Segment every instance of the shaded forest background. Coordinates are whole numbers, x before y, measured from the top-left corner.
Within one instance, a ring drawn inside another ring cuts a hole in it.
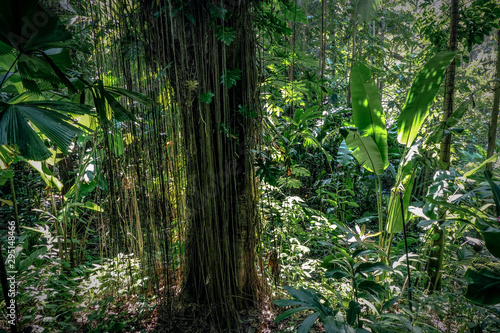
[[[295,332],[497,332],[500,328],[500,209],[498,121],[500,98],[500,4],[494,0],[459,1],[305,0],[232,1],[228,0],[74,0],[0,0],[0,187],[2,316],[0,331],[21,332]]]

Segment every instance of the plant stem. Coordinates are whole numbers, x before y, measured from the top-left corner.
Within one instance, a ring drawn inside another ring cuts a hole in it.
[[[406,257],[406,261],[408,280],[408,297],[410,309],[410,311],[414,311],[412,309],[412,296],[411,283],[411,279],[409,263],[408,249],[407,238],[405,220],[405,218],[403,200],[403,194],[404,193],[400,192],[400,198],[401,210],[403,227],[403,231],[405,246]]]

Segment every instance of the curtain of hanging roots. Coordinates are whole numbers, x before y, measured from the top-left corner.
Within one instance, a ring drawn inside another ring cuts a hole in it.
[[[184,245],[183,216],[182,173],[183,163],[181,158],[177,110],[171,102],[171,91],[165,77],[161,75],[165,62],[161,42],[154,53],[145,54],[144,45],[157,43],[158,36],[151,35],[149,29],[161,31],[153,26],[161,23],[152,21],[146,24],[138,2],[130,0],[97,0],[84,5],[93,23],[92,32],[95,45],[90,64],[96,64],[93,69],[103,81],[105,86],[116,86],[147,94],[153,102],[153,106],[145,107],[129,99],[121,98],[120,102],[140,120],[136,123],[131,121],[103,123],[95,144],[105,152],[95,148],[95,159],[99,162],[98,170],[109,190],[104,190],[99,193],[104,212],[100,218],[102,256],[116,257],[120,252],[140,261],[141,273],[150,280],[141,292],[161,294],[168,297],[174,291],[172,287],[178,285],[180,275]]]
[[[186,5],[189,15],[174,14],[177,8],[171,0],[166,4],[165,27],[166,49],[165,56],[170,67],[167,74],[175,93],[176,104],[182,115],[182,136],[186,169],[186,220],[187,224],[186,263],[184,267],[184,295],[198,303],[216,305],[215,316],[222,316],[228,325],[236,316],[236,311],[254,304],[258,285],[255,263],[255,255],[257,219],[255,203],[254,175],[251,160],[251,149],[256,146],[255,130],[256,120],[249,115],[259,110],[256,77],[256,65],[251,12],[248,1],[215,1],[211,4],[207,1],[191,1]],[[228,46],[216,37],[217,29],[222,30],[227,27],[235,30],[235,38]],[[223,20],[215,14],[217,7],[232,10],[231,16]],[[214,98],[209,102],[200,100],[199,95],[212,92]],[[234,83],[227,82],[232,73],[238,73]]]
[[[250,1],[215,0],[211,2],[198,0],[186,1],[160,0],[96,0],[88,4],[92,18],[96,43],[93,56],[97,71],[106,85],[114,85],[148,94],[154,102],[152,107],[139,106],[128,100],[122,100],[139,120],[137,124],[126,122],[103,124],[101,144],[106,153],[100,157],[100,167],[109,186],[109,192],[102,192],[101,203],[106,209],[101,219],[103,226],[102,234],[107,255],[114,256],[122,251],[140,258],[144,274],[149,276],[152,286],[172,291],[172,286],[179,285],[182,271],[182,294],[185,301],[214,305],[209,311],[221,325],[236,325],[237,311],[255,304],[259,283],[257,276],[255,250],[257,242],[258,216],[256,212],[256,193],[251,150],[257,146],[256,125],[261,118],[258,101],[255,50]],[[216,29],[234,28],[235,38],[229,46],[217,39]],[[214,16],[213,7],[229,9],[233,13],[223,20]],[[223,77],[239,71],[236,86],[221,82]],[[199,96],[211,92],[214,97],[210,103],[201,101]]]

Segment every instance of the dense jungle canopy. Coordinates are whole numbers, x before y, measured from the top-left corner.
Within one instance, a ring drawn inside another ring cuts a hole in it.
[[[500,2],[493,0],[39,0],[0,0],[0,282],[2,286],[0,332],[381,332],[500,332],[500,146],[498,124],[500,97]]]

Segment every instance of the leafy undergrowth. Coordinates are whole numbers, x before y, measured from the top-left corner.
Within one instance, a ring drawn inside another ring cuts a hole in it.
[[[154,329],[156,317],[155,310],[161,299],[162,291],[153,291],[148,283],[148,277],[144,277],[141,272],[139,261],[132,256],[120,255],[111,259],[96,260],[96,263],[89,263],[75,267],[59,258],[57,244],[46,229],[39,227],[38,231],[45,242],[32,255],[19,259],[17,280],[18,284],[18,293],[17,300],[20,326],[27,331],[40,332],[145,332]]]

